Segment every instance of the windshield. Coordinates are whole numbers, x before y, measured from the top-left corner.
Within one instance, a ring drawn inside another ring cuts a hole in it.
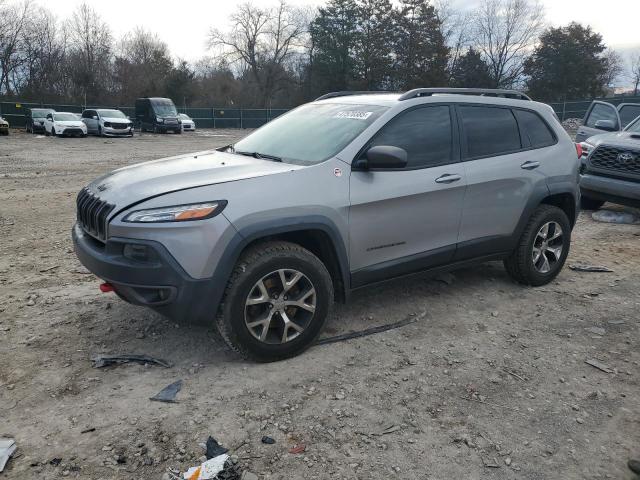
[[[156,115],[161,116],[176,116],[177,112],[176,108],[172,102],[168,101],[157,101],[152,103],[153,109]]]
[[[126,118],[126,116],[121,111],[117,110],[98,110],[98,114],[99,113],[101,117],[110,118]]]
[[[179,116],[180,118],[190,120],[190,117],[188,115],[184,114],[180,113],[182,114],[179,114]]]
[[[50,110],[31,110],[32,119],[33,118],[45,118],[48,113],[52,113],[54,111]]]
[[[625,131],[635,133],[640,133],[640,116],[639,116],[631,123],[625,128]]]
[[[54,116],[54,120],[57,121],[74,121],[78,120],[78,118],[75,114],[71,113],[55,113]]]
[[[327,104],[307,104],[275,119],[234,145],[235,152],[257,153],[281,158],[285,162],[304,165],[316,164],[328,159],[344,148],[387,110],[387,107],[367,105],[325,103]]]

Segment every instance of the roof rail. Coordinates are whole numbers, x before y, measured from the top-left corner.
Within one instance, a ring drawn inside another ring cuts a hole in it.
[[[400,101],[437,94],[446,94],[469,95],[499,97],[532,101],[531,98],[525,94],[514,90],[498,89],[470,88],[418,88],[405,92],[398,100]]]
[[[319,97],[314,100],[316,101],[338,97],[356,95],[382,94],[398,93],[399,92],[383,91],[337,91],[335,92],[330,92]]]

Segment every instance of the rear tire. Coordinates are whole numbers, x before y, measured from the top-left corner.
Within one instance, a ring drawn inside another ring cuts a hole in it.
[[[597,210],[604,205],[605,201],[600,200],[591,198],[590,197],[582,196],[581,199],[581,208],[584,210]]]
[[[509,276],[519,283],[530,286],[541,286],[550,282],[557,276],[564,265],[570,249],[571,233],[571,225],[565,212],[559,208],[551,205],[542,204],[534,211],[521,236],[517,247],[508,258],[504,260],[504,265]],[[543,230],[547,227],[546,236]],[[554,238],[559,232],[560,236]]]
[[[333,297],[333,289],[331,277],[325,265],[313,254],[299,245],[287,242],[275,241],[257,245],[244,252],[236,265],[228,283],[216,320],[216,326],[221,336],[230,348],[244,357],[259,362],[272,362],[292,357],[301,353],[313,344],[323,329]]]

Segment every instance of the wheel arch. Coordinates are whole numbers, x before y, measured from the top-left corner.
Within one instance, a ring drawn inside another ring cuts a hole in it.
[[[577,219],[577,205],[575,196],[569,192],[565,192],[561,193],[557,193],[550,195],[542,200],[540,204],[554,205],[564,211],[568,218],[572,227],[574,226]]]
[[[343,302],[347,299],[350,287],[347,251],[337,226],[329,219],[322,217],[311,219],[306,217],[264,222],[239,229],[237,239],[233,241],[224,263],[230,266],[228,273],[224,271],[227,281],[233,267],[247,249],[264,242],[278,240],[285,241],[297,244],[308,250],[318,257],[328,269],[334,285],[334,293],[336,301]]]

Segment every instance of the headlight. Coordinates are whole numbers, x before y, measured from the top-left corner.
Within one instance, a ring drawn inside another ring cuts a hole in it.
[[[126,216],[123,220],[125,222],[149,223],[168,222],[174,222],[200,220],[210,218],[218,214],[223,210],[227,203],[226,201],[209,202],[196,204],[173,206],[151,209],[134,211]]]
[[[594,145],[584,141],[579,143],[582,149],[582,157],[586,158],[590,154],[594,147]]]
[[[159,123],[164,123],[164,119],[159,117],[157,117],[156,120]]]

